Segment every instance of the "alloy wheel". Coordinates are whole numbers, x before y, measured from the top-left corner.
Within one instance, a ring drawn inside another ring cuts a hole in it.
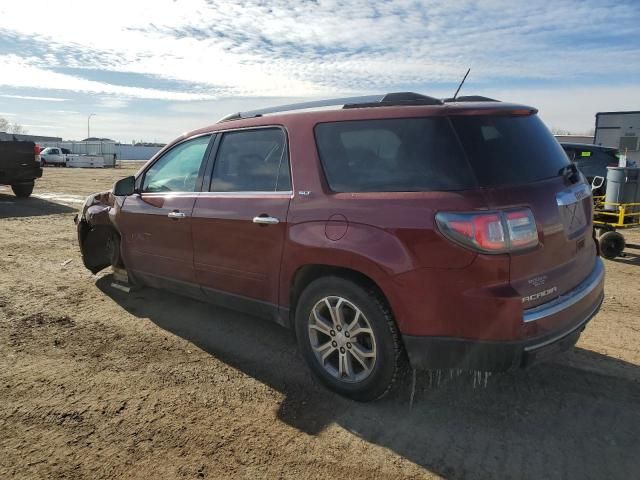
[[[324,370],[338,380],[349,383],[354,383],[363,381],[372,373],[377,356],[375,337],[371,325],[362,311],[351,302],[344,298],[337,296],[329,296],[323,298],[314,305],[309,316],[308,325],[308,332],[312,350],[317,360]]]

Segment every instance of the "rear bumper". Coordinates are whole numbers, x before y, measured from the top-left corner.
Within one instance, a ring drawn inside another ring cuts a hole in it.
[[[5,170],[0,169],[0,184],[5,185],[9,185],[29,182],[41,177],[43,172],[40,166],[35,165],[31,167],[19,168],[13,168]]]
[[[457,369],[491,371],[504,371],[527,366],[546,359],[573,346],[589,321],[599,310],[604,298],[604,267],[601,259],[597,258],[596,265],[588,277],[572,291],[548,303],[524,311],[522,319],[523,323],[537,322],[556,325],[559,319],[564,327],[546,332],[541,336],[515,341],[483,341],[446,337],[414,336],[404,335],[403,339],[412,367],[419,369]]]

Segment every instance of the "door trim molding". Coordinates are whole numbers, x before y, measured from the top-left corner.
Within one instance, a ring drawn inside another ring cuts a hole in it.
[[[164,289],[180,295],[186,296],[222,307],[241,312],[254,316],[270,320],[286,328],[290,328],[289,315],[289,308],[280,306],[275,304],[228,292],[174,279],[169,277],[148,273],[137,270],[132,270],[133,278],[152,288]]]

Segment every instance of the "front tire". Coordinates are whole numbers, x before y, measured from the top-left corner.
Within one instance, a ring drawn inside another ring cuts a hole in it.
[[[34,187],[34,181],[29,183],[25,183],[15,184],[11,186],[12,190],[16,196],[16,197],[21,198],[26,198],[30,196],[33,191]]]
[[[304,290],[297,304],[295,320],[296,335],[301,352],[314,375],[326,386],[340,394],[358,401],[369,401],[382,397],[392,389],[406,367],[406,358],[393,316],[382,295],[374,287],[366,288],[358,283],[339,277],[331,276],[315,280]]]

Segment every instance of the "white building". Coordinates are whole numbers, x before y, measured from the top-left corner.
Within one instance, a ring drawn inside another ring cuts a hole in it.
[[[618,148],[621,154],[626,154],[628,158],[635,160],[640,165],[640,145],[639,141],[640,125],[640,111],[618,111],[616,112],[600,112],[596,114],[596,125],[594,143],[599,145]]]

